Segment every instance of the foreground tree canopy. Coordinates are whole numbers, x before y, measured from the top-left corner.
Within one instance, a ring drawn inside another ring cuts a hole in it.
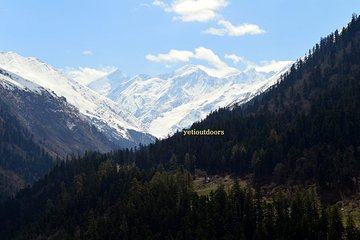
[[[344,227],[340,210],[337,206],[328,207],[322,206],[313,190],[299,192],[291,197],[281,193],[276,194],[270,199],[265,199],[259,192],[249,188],[242,188],[236,182],[227,193],[222,185],[208,196],[199,196],[192,188],[192,177],[190,173],[182,169],[170,172],[157,171],[153,172],[139,171],[136,167],[117,165],[102,155],[89,154],[81,160],[74,160],[69,163],[59,165],[45,178],[30,189],[19,194],[17,199],[6,202],[0,208],[1,235],[3,239],[198,239],[341,239],[359,239],[360,233],[350,217]]]

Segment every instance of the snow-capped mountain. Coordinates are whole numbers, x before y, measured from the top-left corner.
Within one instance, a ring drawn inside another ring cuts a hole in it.
[[[221,78],[215,76],[206,68],[199,66],[188,65],[177,70],[170,74],[154,76],[139,75],[132,78],[127,77],[117,71],[113,72],[107,76],[94,81],[88,85],[93,90],[113,100],[135,116],[145,126],[145,130],[156,137],[162,138],[184,128],[191,126],[191,124],[204,118],[211,112],[221,107],[225,107],[249,101],[253,97],[265,90],[276,82],[281,74],[285,72],[293,62],[283,62],[282,65],[278,65],[274,68],[267,67],[253,68],[243,71],[235,71]]]
[[[23,57],[15,53],[0,53],[0,68],[19,77],[7,79],[11,86],[39,93],[45,90],[55,97],[62,97],[80,113],[89,123],[93,125],[109,139],[114,142],[130,141],[135,145],[139,143],[150,143],[153,139],[150,135],[162,138],[184,128],[191,126],[191,124],[204,118],[211,112],[219,108],[240,104],[249,100],[275,83],[280,75],[289,68],[292,62],[274,63],[260,67],[253,67],[243,71],[234,70],[225,75],[219,76],[215,74],[208,68],[202,66],[190,65],[185,66],[171,73],[156,76],[140,75],[129,77],[115,68],[109,68],[99,71],[88,68],[83,68],[76,71],[59,71],[51,66],[36,59]]]
[[[79,112],[84,119],[93,125],[111,141],[117,143],[129,142],[135,145],[142,143],[148,143],[152,141],[153,137],[144,133],[145,129],[132,113],[121,107],[116,103],[92,90],[88,87],[72,79],[66,77],[53,67],[34,58],[30,57],[23,57],[15,53],[9,52],[7,53],[0,53],[0,68],[9,76],[1,78],[2,86],[8,89],[20,89],[40,94],[44,91],[48,91],[52,96],[58,98],[62,97]]]
[[[85,117],[73,106],[65,101],[65,97],[59,97],[38,85],[23,78],[17,75],[6,71],[0,68],[0,102],[1,108],[0,121],[2,121],[4,112],[13,118],[12,122],[19,122],[23,128],[31,133],[35,142],[52,155],[65,157],[68,153],[82,153],[87,150],[91,149],[106,152],[116,147],[116,144],[107,139],[105,135],[101,133],[87,121]]]

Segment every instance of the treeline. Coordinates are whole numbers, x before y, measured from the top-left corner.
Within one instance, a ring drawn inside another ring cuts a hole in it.
[[[350,216],[344,225],[340,209],[336,206],[323,207],[312,190],[297,193],[291,196],[280,193],[274,195],[272,199],[264,199],[260,192],[247,188],[240,188],[238,182],[234,184],[230,191],[226,192],[222,186],[207,196],[200,196],[193,191],[191,174],[182,168],[171,172],[158,171],[150,172],[141,171],[135,167],[115,164],[104,155],[89,153],[82,160],[76,159],[58,166],[48,175],[30,189],[21,192],[16,199],[3,204],[0,208],[0,239],[95,239],[204,239],[320,239],[359,239],[360,233]]]
[[[341,32],[337,31],[324,38],[309,51],[304,58],[300,59],[280,78],[278,83],[248,103],[233,109],[221,109],[209,115],[205,120],[193,125],[192,129],[220,129],[225,131],[225,136],[185,136],[180,132],[169,138],[139,149],[134,152],[126,150],[117,153],[120,162],[135,162],[141,169],[149,169],[160,166],[170,170],[176,165],[182,165],[191,172],[196,168],[205,170],[209,173],[220,173],[227,172],[239,175],[253,174],[256,182],[299,183],[316,183],[325,191],[340,191],[344,194],[352,194],[358,190],[358,178],[360,174],[360,35],[360,18],[354,14],[352,20]]]

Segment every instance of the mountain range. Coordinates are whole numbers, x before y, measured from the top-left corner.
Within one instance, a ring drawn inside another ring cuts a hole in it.
[[[360,233],[359,224],[360,140],[360,17],[354,14],[352,20],[341,32],[337,31],[325,37],[278,79],[277,83],[244,104],[222,108],[213,112],[203,120],[193,124],[189,129],[221,129],[225,134],[217,136],[186,136],[179,132],[168,138],[134,149],[121,149],[105,154],[90,151],[69,161],[61,161],[42,179],[13,198],[0,204],[0,236],[4,239],[269,239],[344,239],[348,240],[359,239]],[[33,149],[31,138],[25,130],[16,133],[17,124],[7,121],[9,114],[4,114],[0,136],[9,142],[28,146]],[[9,131],[21,136],[14,139],[9,138]],[[210,181],[206,192],[198,190]],[[215,181],[225,175],[224,185]],[[7,111],[0,106],[0,113]],[[7,148],[0,145],[0,151]]]
[[[7,126],[8,130],[1,135],[3,149],[0,159],[0,175],[4,181],[0,181],[0,189],[4,196],[12,195],[27,184],[32,183],[44,174],[54,163],[53,158],[65,159],[70,154],[82,155],[88,150],[107,152],[120,148],[133,148],[140,144],[145,145],[155,141],[155,137],[163,138],[191,125],[221,107],[235,106],[248,101],[274,84],[282,73],[286,72],[292,62],[287,62],[265,71],[254,68],[236,72],[220,78],[201,66],[185,66],[171,73],[153,76],[141,75],[130,77],[115,68],[110,68],[103,72],[88,68],[66,71],[57,69],[33,57],[25,57],[13,52],[2,52],[0,56],[0,101],[2,108],[0,119],[4,125],[13,121],[12,127]],[[12,135],[9,131],[13,128],[19,129]],[[29,151],[29,146],[37,151]]]
[[[38,109],[34,106],[41,106],[42,111],[47,108],[43,105],[32,101],[32,108],[17,105],[19,116],[27,112],[27,117],[22,116],[24,124],[29,126],[40,139],[51,139],[47,145],[53,147],[52,151],[63,156],[72,152],[82,152],[87,149],[96,149],[102,151],[107,151],[116,147],[133,147],[139,144],[147,144],[154,141],[154,137],[162,138],[184,128],[188,127],[193,123],[204,118],[211,112],[219,108],[246,102],[275,83],[281,74],[287,71],[292,62],[285,62],[279,67],[265,71],[258,71],[254,68],[243,71],[233,72],[229,75],[220,78],[213,75],[201,66],[185,66],[171,73],[154,76],[140,75],[129,77],[116,69],[111,69],[105,74],[96,74],[95,70],[84,69],[81,75],[73,71],[61,71],[33,57],[24,57],[12,52],[0,53],[1,85],[9,95],[20,90],[23,99],[47,95],[45,102],[57,102],[57,106],[47,106],[58,111],[49,111],[53,113],[59,112],[66,113],[63,117],[56,116],[51,120],[49,114],[47,119],[54,123],[56,118],[62,119],[65,127],[58,128],[69,132],[59,134],[64,138],[74,136],[74,132],[81,132],[80,128],[73,129],[82,124],[87,124],[94,130],[90,131],[83,129],[83,133],[77,135],[77,144],[64,144],[69,141],[54,140],[59,139],[58,135],[31,125],[31,122],[40,123],[34,119],[46,120],[42,114],[35,114]],[[39,126],[55,129],[44,122]],[[25,106],[30,102],[22,101]]]
[[[210,113],[221,107],[225,107],[246,102],[262,92],[272,85],[276,83],[281,74],[287,71],[293,62],[289,61],[284,61],[274,68],[262,69],[250,68],[244,71],[238,71],[221,77],[216,76],[200,65],[187,65],[171,73],[153,76],[145,75],[139,75],[130,77],[118,70],[111,71],[106,75],[96,79],[96,78],[86,84],[90,88],[96,92],[114,101],[136,117],[144,127],[146,132],[151,134],[159,138],[163,138],[185,128],[189,127],[192,123],[202,120]],[[82,80],[89,69],[83,69],[79,70],[67,72],[68,77],[73,79],[78,82],[83,82]],[[93,74],[89,73],[88,79],[91,79]]]

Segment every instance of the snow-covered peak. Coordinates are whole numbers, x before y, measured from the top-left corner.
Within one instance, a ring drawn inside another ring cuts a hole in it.
[[[12,52],[2,52],[0,55],[0,67],[4,69],[13,73],[18,74],[25,78],[29,79],[33,79],[39,82],[44,82],[44,78],[49,76],[58,75],[59,73],[49,65],[41,61],[34,57],[24,57],[16,53]]]
[[[214,68],[208,67],[201,65],[186,65],[174,71],[173,75],[178,77],[183,76],[190,75],[195,73],[200,74],[206,74],[211,77],[222,78],[228,77],[232,75],[237,74],[240,72],[238,69],[227,67]]]
[[[173,76],[177,76],[177,77],[189,75],[195,73],[205,73],[205,71],[203,71],[199,65],[186,65],[174,71]]]
[[[104,96],[108,96],[114,88],[115,89],[116,89],[126,84],[127,80],[129,80],[129,77],[125,74],[119,70],[116,70],[107,75],[104,76],[96,80],[91,82],[88,86],[89,87],[98,93]]]
[[[100,131],[111,131],[115,138],[121,139],[122,138],[130,139],[132,137],[129,134],[128,129],[143,132],[144,130],[141,123],[128,111],[109,99],[97,93],[89,88],[74,80],[66,77],[62,73],[51,66],[42,62],[35,58],[23,57],[15,53],[10,52],[8,53],[0,53],[0,67],[10,73],[15,74],[20,77],[18,80],[25,79],[27,83],[31,82],[36,86],[40,86],[54,93],[60,97],[65,97],[68,102],[77,108],[80,112],[86,116],[98,127]],[[13,81],[17,81],[14,77]]]
[[[168,74],[153,76],[136,76],[125,81],[121,86],[116,89],[111,90],[111,94],[106,96],[123,106],[137,117],[145,126],[147,131],[153,135],[161,138],[173,133],[177,130],[188,127],[193,123],[206,117],[210,112],[222,107],[241,102],[245,102],[275,83],[282,72],[270,71],[272,72],[259,71],[255,68],[250,68],[244,71],[227,69],[228,72],[222,76],[209,74],[206,67],[198,65],[187,65]]]
[[[48,89],[55,92],[59,96],[65,96],[65,97],[75,90],[72,87],[72,81],[68,79],[53,67],[41,61],[34,57],[24,57],[16,53],[12,52],[7,52],[5,53],[0,53],[0,68],[10,72],[18,75],[38,85]]]

